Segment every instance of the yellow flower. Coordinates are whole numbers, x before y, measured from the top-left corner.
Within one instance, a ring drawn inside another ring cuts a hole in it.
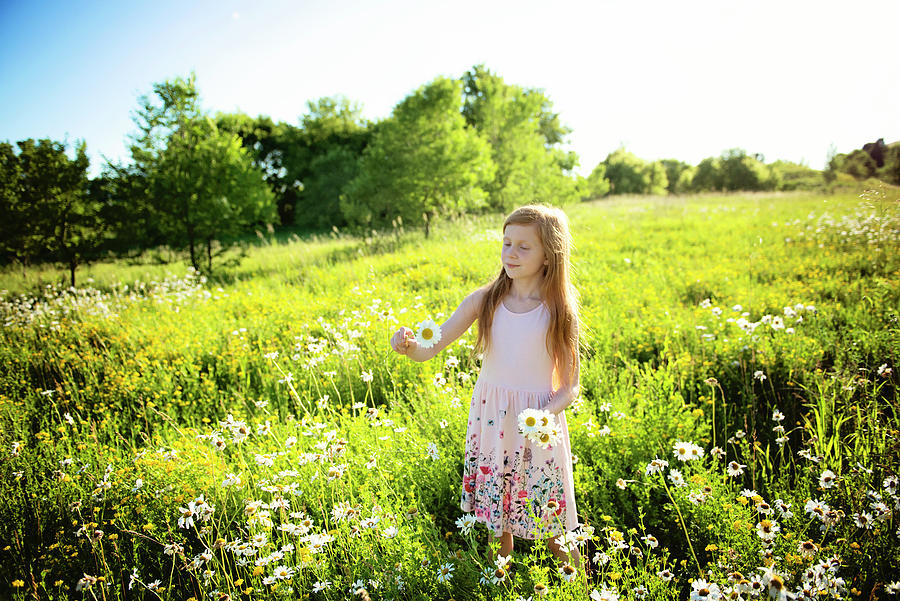
[[[24,587],[24,581],[20,579],[15,579],[17,580],[13,580],[12,585],[15,588],[20,588]]]

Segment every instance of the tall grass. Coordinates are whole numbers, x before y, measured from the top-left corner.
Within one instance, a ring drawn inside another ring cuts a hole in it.
[[[573,280],[582,297],[582,397],[569,411],[582,551],[592,568],[568,583],[542,541],[517,540],[512,563],[501,567],[488,559],[484,528],[457,524],[468,400],[480,362],[470,355],[474,329],[432,362],[418,365],[390,352],[386,341],[398,326],[447,317],[468,292],[497,275],[502,216],[481,216],[433,226],[431,240],[400,228],[355,239],[341,234],[283,241],[263,234],[239,266],[203,277],[179,265],[105,263],[89,267],[78,291],[59,284],[64,274],[48,268],[0,273],[2,329],[0,391],[3,507],[0,596],[52,598],[284,598],[475,598],[547,596],[571,599],[586,587],[602,598],[714,598],[716,589],[748,597],[769,592],[841,598],[875,593],[891,585],[897,552],[897,324],[900,217],[895,193],[882,191],[830,197],[800,194],[622,198],[568,207],[575,243]],[[703,457],[678,462],[672,448],[679,443],[696,445]]]

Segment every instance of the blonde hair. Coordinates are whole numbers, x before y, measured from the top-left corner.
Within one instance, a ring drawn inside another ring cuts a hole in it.
[[[508,225],[524,225],[535,224],[548,264],[543,266],[543,279],[540,292],[551,316],[546,338],[547,350],[553,359],[555,371],[565,386],[574,384],[578,362],[579,343],[579,301],[577,292],[570,282],[570,255],[574,244],[570,233],[568,218],[561,209],[539,204],[530,204],[514,210],[506,219],[503,226],[504,233]],[[511,289],[512,281],[501,264],[499,275],[491,284],[487,285],[478,317],[478,330],[474,353],[484,352],[490,348],[493,316],[502,299]],[[566,359],[571,359],[571,368],[565,373]]]

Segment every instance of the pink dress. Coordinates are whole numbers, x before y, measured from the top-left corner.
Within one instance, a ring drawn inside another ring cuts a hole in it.
[[[504,531],[525,539],[545,538],[575,529],[578,525],[574,496],[574,486],[570,442],[564,412],[557,416],[562,432],[562,442],[546,450],[538,447],[519,434],[517,415],[526,408],[542,409],[548,402],[556,380],[552,360],[545,346],[545,337],[550,318],[549,309],[543,304],[526,313],[513,313],[501,302],[495,311],[491,331],[491,348],[485,353],[470,405],[465,448],[461,509],[471,513],[498,536]],[[545,507],[549,500],[557,501],[558,510],[548,512]],[[529,511],[529,502],[536,519]]]

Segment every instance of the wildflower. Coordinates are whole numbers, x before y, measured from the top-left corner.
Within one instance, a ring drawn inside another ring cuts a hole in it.
[[[331,581],[326,580],[324,581],[316,581],[313,585],[313,592],[319,592],[328,589],[332,585]]]
[[[76,586],[76,591],[89,590],[93,584],[97,583],[97,577],[91,576],[85,573],[83,577],[79,580]]]
[[[725,457],[726,453],[720,446],[715,446],[710,449],[710,455],[717,459],[721,459]]]
[[[625,480],[621,478],[618,478],[616,482],[616,486],[622,490],[626,490],[627,484]]]
[[[779,422],[784,420],[785,418],[784,414],[777,408],[774,408],[773,411],[772,420],[775,421]]]
[[[476,518],[471,514],[465,514],[456,520],[456,525],[460,530],[463,535],[469,534],[472,530],[476,522]]]
[[[895,581],[885,585],[885,593],[889,594],[894,595],[900,594],[900,581]]]
[[[595,589],[591,592],[590,597],[593,601],[618,601],[619,597],[615,590],[611,590],[603,586],[599,592]]]
[[[604,402],[599,405],[598,409],[602,412],[609,412],[611,409],[611,403],[607,402]]]
[[[364,529],[374,528],[380,520],[380,518],[375,516],[371,516],[373,517],[366,518],[360,521],[360,526]]]
[[[757,379],[761,381],[765,380],[767,377],[765,373],[761,370],[756,370],[753,375],[754,379]]]
[[[659,542],[653,534],[648,534],[640,538],[650,547],[654,549],[658,547]]]
[[[194,525],[193,519],[195,512],[195,507],[193,501],[187,504],[189,506],[179,508],[180,516],[178,520],[178,526],[181,528],[190,528]]]
[[[814,542],[810,540],[806,541],[801,541],[798,545],[798,554],[804,557],[809,558],[813,557],[818,549],[818,545]]]
[[[664,468],[668,466],[668,462],[662,459],[656,458],[647,465],[646,474],[649,475],[661,472]]]
[[[777,523],[767,519],[762,519],[756,526],[759,538],[766,542],[773,541],[781,527]]]
[[[682,475],[679,470],[675,469],[671,469],[669,473],[668,477],[673,484],[677,487],[682,487],[687,485]]]
[[[541,597],[546,596],[549,592],[548,587],[542,583],[536,583],[533,590],[536,595]]]
[[[440,341],[442,334],[440,326],[432,320],[428,319],[417,325],[416,340],[418,345],[424,348],[429,348]]]
[[[454,568],[453,564],[449,563],[444,563],[446,564],[441,565],[438,572],[438,582],[449,582],[452,577],[452,572]]]
[[[679,441],[675,443],[673,453],[681,461],[688,461],[695,458],[693,452],[693,443]]]
[[[430,458],[435,461],[439,460],[439,455],[437,447],[434,442],[429,442],[427,446],[427,452]]]
[[[900,484],[900,480],[896,475],[892,475],[885,478],[883,482],[883,487],[889,494],[894,495],[897,493],[898,487]]]
[[[387,539],[395,538],[398,533],[398,529],[394,526],[390,526],[382,531],[382,536]]]
[[[666,582],[671,581],[674,577],[674,573],[667,569],[657,572],[657,576]]]
[[[836,479],[836,475],[830,470],[824,470],[821,475],[819,479],[819,486],[826,489],[830,489],[834,486]]]
[[[747,466],[734,461],[730,461],[726,468],[726,471],[729,476],[735,477],[740,476],[744,473],[744,468]]]
[[[787,598],[787,591],[783,577],[774,571],[774,565],[773,565],[763,569],[762,578],[763,583],[768,587],[769,596],[778,601],[785,601]]]
[[[757,496],[758,494],[755,490],[749,489],[743,489],[741,493],[742,496],[747,498],[751,498]]]
[[[709,599],[717,599],[721,596],[721,592],[717,584],[708,582],[703,579],[697,579],[692,582],[692,589],[690,597],[691,601],[706,601]]]
[[[539,410],[531,408],[527,408],[518,415],[518,423],[519,429],[522,434],[527,435],[537,431],[540,426],[540,420],[542,416]]]
[[[885,378],[890,377],[892,373],[892,369],[885,363],[880,366],[877,370],[877,375]]]
[[[372,370],[368,370],[370,371],[363,371],[360,376],[363,382],[368,383],[373,381],[373,377]]]
[[[868,529],[872,529],[874,525],[871,514],[867,512],[854,513],[854,522],[859,528]]]
[[[773,330],[785,329],[783,318],[780,316],[774,316],[771,321],[771,326]]]
[[[285,579],[290,579],[294,573],[293,569],[283,565],[282,565],[275,568],[273,575],[276,579],[284,580]]]
[[[174,556],[174,555],[183,553],[183,548],[180,544],[176,543],[172,543],[164,545],[164,553],[167,555]]]

